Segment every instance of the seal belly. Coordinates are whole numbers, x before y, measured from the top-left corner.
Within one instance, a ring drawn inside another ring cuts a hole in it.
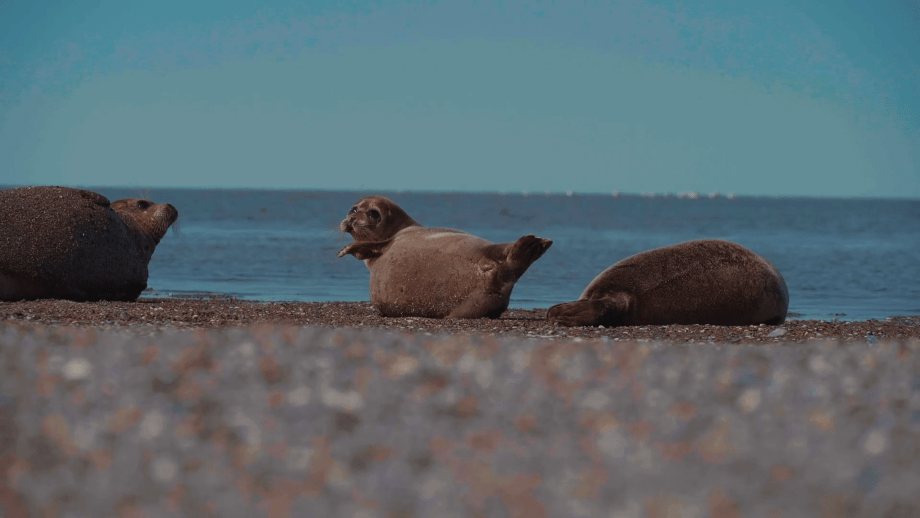
[[[405,236],[397,236],[385,254],[376,260],[371,270],[370,289],[371,301],[384,316],[402,316],[411,315],[442,319],[463,302],[475,291],[482,290],[489,284],[490,275],[496,264],[478,252],[492,243],[468,234],[456,232],[437,232],[433,229],[412,229],[417,231]],[[418,232],[422,230],[431,230],[436,232]]]

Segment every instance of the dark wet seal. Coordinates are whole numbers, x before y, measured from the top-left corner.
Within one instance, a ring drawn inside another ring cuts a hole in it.
[[[0,300],[11,301],[50,298],[84,301],[112,300],[133,302],[146,287],[148,265],[156,246],[179,215],[174,206],[140,199],[126,199],[113,202],[94,192],[63,187],[28,187],[0,191]]]

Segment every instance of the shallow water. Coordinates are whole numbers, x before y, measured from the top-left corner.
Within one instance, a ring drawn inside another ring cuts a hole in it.
[[[382,194],[394,200],[422,225],[457,228],[495,242],[508,242],[530,233],[554,240],[552,248],[526,272],[514,289],[510,307],[533,308],[574,300],[598,273],[621,259],[649,249],[701,238],[722,238],[742,244],[773,262],[781,270],[790,292],[790,312],[797,318],[856,320],[920,313],[920,200],[887,200],[726,197],[689,199],[659,196],[650,198],[633,195],[491,194],[155,189],[151,190],[94,188],[111,200],[144,194],[157,202],[169,202],[179,210],[179,232],[166,235],[151,260],[149,284],[159,296],[213,293],[260,300],[333,301],[369,301],[367,268],[353,257],[337,258],[336,253],[352,240],[337,227],[355,201],[367,194]]]

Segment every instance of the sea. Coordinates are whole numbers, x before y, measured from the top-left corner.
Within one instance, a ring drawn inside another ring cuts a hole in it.
[[[790,295],[791,319],[863,320],[920,314],[920,200],[757,197],[697,193],[659,194],[506,193],[175,189],[100,188],[90,188],[111,199],[140,196],[174,205],[179,211],[178,225],[159,244],[150,263],[147,297],[231,297],[260,301],[369,301],[369,270],[353,256],[336,257],[352,239],[337,228],[353,204],[367,194],[383,195],[395,201],[423,226],[456,228],[497,243],[514,241],[527,233],[554,240],[552,246],[519,280],[512,293],[510,308],[542,308],[577,299],[594,277],[609,266],[636,253],[695,239],[716,238],[737,242],[773,262],[784,276]]]

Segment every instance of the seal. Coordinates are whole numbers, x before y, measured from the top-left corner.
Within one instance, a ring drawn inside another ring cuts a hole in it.
[[[8,301],[53,298],[81,301],[113,300],[134,301],[147,286],[148,264],[157,245],[178,217],[178,211],[171,204],[158,204],[142,199],[123,199],[111,203],[104,196],[91,191],[53,186],[42,186],[0,190],[0,300]]]
[[[552,244],[551,240],[527,234],[513,243],[496,244],[456,229],[423,227],[394,202],[382,196],[370,196],[360,199],[340,225],[340,229],[349,234],[356,240],[339,251],[338,256],[353,255],[364,262],[370,271],[370,290],[371,302],[383,316],[396,317],[412,316],[434,318],[497,318],[507,309],[513,287],[534,261],[540,258]]]
[[[722,240],[696,240],[645,252],[626,258],[603,271],[589,284],[577,301],[552,306],[547,313],[546,320],[568,326],[617,326],[693,324],[728,325],[732,326],[764,324],[776,325],[784,322],[788,309],[789,295],[784,279],[778,270],[771,262],[740,245]]]

